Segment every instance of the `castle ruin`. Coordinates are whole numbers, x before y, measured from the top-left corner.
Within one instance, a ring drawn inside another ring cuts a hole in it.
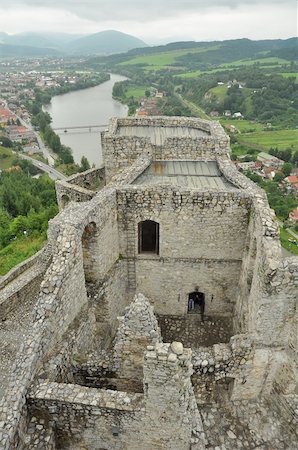
[[[55,184],[60,212],[49,224],[47,244],[43,250],[11,271],[1,280],[0,329],[0,449],[139,450],[233,450],[237,449],[294,450],[298,448],[297,419],[298,415],[297,376],[297,307],[298,257],[282,257],[277,224],[264,192],[237,170],[229,158],[229,138],[217,122],[181,117],[112,118],[109,127],[102,135],[105,166],[82,173]]]

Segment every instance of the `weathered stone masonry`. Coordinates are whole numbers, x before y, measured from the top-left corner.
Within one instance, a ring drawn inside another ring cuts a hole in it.
[[[294,449],[297,442],[297,307],[298,266],[297,258],[282,258],[276,222],[264,193],[236,170],[228,157],[229,141],[218,123],[189,118],[157,118],[113,119],[107,132],[102,135],[106,169],[94,169],[57,184],[57,196],[61,212],[49,225],[48,244],[42,253],[14,270],[2,282],[2,314],[8,318],[3,339],[17,340],[9,327],[15,313],[21,318],[22,306],[26,304],[26,324],[18,356],[12,353],[3,368],[10,370],[0,383],[3,397],[0,406],[0,449],[109,449],[226,450],[258,448]],[[150,185],[133,183],[156,160],[215,161],[221,176],[230,183],[229,189],[191,188],[172,183]],[[159,252],[140,252],[139,223],[148,220],[159,225]],[[200,315],[188,313],[188,295],[197,284],[205,296],[205,324],[201,323]],[[153,144],[154,130],[171,129],[172,137]],[[199,130],[195,138],[180,136],[189,129]],[[173,335],[173,343],[164,343],[163,332]],[[148,136],[132,135],[139,125]],[[183,347],[180,339],[190,343],[191,349]],[[121,128],[127,127],[127,135],[123,135]],[[104,180],[108,185],[100,190]]]

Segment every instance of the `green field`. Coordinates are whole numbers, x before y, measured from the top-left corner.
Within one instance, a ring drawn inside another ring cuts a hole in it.
[[[220,118],[220,122],[223,126],[228,125],[234,125],[240,133],[247,133],[258,132],[263,131],[264,127],[264,125],[247,120],[231,119]]]
[[[276,147],[280,150],[284,150],[289,147],[291,147],[293,151],[298,150],[298,130],[273,130],[271,131],[258,131],[256,132],[243,134],[237,138],[240,143],[245,145],[246,143],[248,146],[252,143],[254,147],[258,147],[261,149],[268,150],[272,147]]]
[[[195,71],[191,72],[187,72],[175,75],[174,75],[175,77],[186,78],[184,79],[191,78],[196,78],[200,76],[204,72],[198,71]]]
[[[231,125],[235,126],[239,133],[237,136],[237,140],[242,146],[246,146],[261,150],[268,151],[272,147],[276,147],[281,150],[291,147],[293,151],[298,150],[298,130],[293,129],[275,130],[273,128],[266,131],[263,124],[253,122],[246,120],[238,120],[221,118],[220,122],[222,126]]]
[[[0,251],[0,275],[4,275],[15,266],[21,262],[25,260],[34,254],[42,248],[44,243],[44,237],[38,236],[39,237],[22,238],[12,242]]]
[[[148,90],[148,87],[129,87],[125,92],[125,97],[128,98],[132,97],[137,98],[144,97],[145,95],[145,91]]]
[[[145,70],[159,70],[171,65],[175,63],[179,57],[192,53],[200,53],[220,48],[220,46],[214,46],[212,47],[187,49],[175,50],[153,54],[154,55],[147,55],[136,57],[130,60],[122,62],[118,65],[143,65]]]
[[[12,152],[10,149],[0,146],[0,169],[6,169],[12,166],[12,162],[16,159],[16,155],[12,153]]]
[[[219,67],[223,68],[227,67],[249,66],[257,64],[266,66],[275,67],[281,65],[290,65],[290,62],[284,59],[276,57],[268,57],[266,58],[265,58],[241,60],[234,61],[230,63],[224,63],[218,66]]]
[[[219,99],[217,100],[223,101],[226,95],[228,89],[226,85],[219,85],[210,89],[208,92],[212,93],[214,95]]]
[[[285,78],[295,77],[296,78],[296,82],[298,82],[298,74],[297,72],[293,73],[287,72],[281,72],[277,74],[280,75]]]

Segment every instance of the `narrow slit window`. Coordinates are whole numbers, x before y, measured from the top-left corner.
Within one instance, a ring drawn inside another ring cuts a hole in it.
[[[139,236],[138,245],[138,249],[139,253],[152,253],[159,254],[159,224],[154,221],[147,220],[139,223],[138,226],[138,238]]]

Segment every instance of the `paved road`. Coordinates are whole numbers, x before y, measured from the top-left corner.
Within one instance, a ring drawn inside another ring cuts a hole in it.
[[[65,175],[58,171],[53,167],[55,160],[53,155],[45,145],[40,136],[34,129],[30,123],[28,123],[14,113],[13,113],[20,121],[22,125],[29,129],[33,132],[38,142],[40,150],[42,151],[43,155],[52,165],[48,165],[42,162],[36,160],[26,155],[18,153],[19,158],[30,160],[34,166],[35,166],[40,170],[47,173],[53,180],[66,180],[67,178]],[[6,108],[9,109],[6,101],[5,103]]]
[[[30,122],[25,122],[22,118],[11,111],[20,121],[21,124],[32,132],[35,136],[37,140],[39,147],[42,152],[45,159],[47,159],[50,165],[54,165],[56,155],[55,155],[50,151],[48,147],[47,148],[41,138],[39,133],[35,131],[33,127]],[[5,103],[5,107],[9,110],[6,100]]]
[[[26,159],[32,162],[32,164],[40,170],[47,173],[53,180],[66,180],[67,178],[65,175],[58,171],[54,168],[42,162],[36,160],[26,155],[19,153],[18,152],[18,156],[23,159]]]

